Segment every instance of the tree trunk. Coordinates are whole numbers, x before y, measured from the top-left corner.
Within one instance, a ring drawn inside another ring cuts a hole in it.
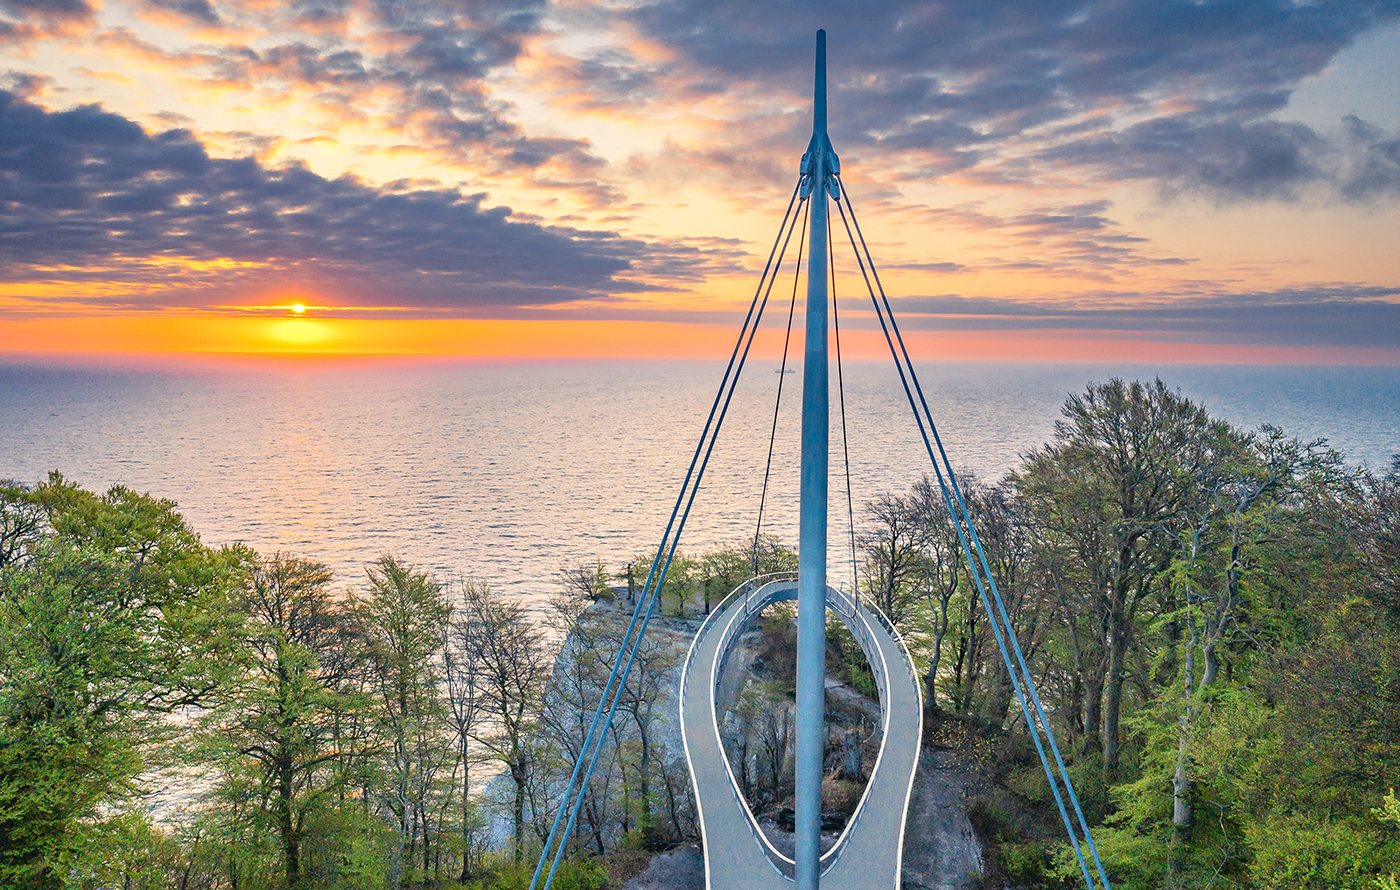
[[[678,804],[671,776],[663,769],[661,774],[667,794],[668,809],[673,828],[673,838],[679,838],[683,836],[683,831],[679,821]]]
[[[422,850],[423,880],[426,880],[431,868],[431,857],[430,853],[432,846],[429,834],[429,823],[427,809],[419,803],[418,809],[418,816],[422,840]]]
[[[643,731],[639,733],[641,747],[639,788],[641,807],[640,825],[644,840],[650,844],[649,835],[652,829],[651,819],[650,776],[650,747],[647,733]]]
[[[1101,724],[1104,670],[1102,660],[1096,668],[1085,672],[1082,711],[1082,727],[1084,735],[1083,750],[1087,752],[1102,747],[1100,728]]]
[[[1103,771],[1105,782],[1110,785],[1115,779],[1119,770],[1120,742],[1119,736],[1122,692],[1124,684],[1124,661],[1126,646],[1126,628],[1115,627],[1110,640],[1110,651],[1103,693],[1102,735]]]
[[[1191,815],[1190,737],[1193,714],[1192,702],[1195,654],[1197,634],[1193,617],[1191,639],[1186,655],[1184,670],[1183,692],[1186,697],[1183,709],[1179,719],[1177,760],[1173,776],[1173,808],[1169,875],[1174,879],[1179,876],[1183,862],[1190,827]]]
[[[300,861],[299,838],[292,812],[293,781],[289,764],[283,764],[279,770],[278,789],[278,825],[284,852],[284,865],[285,887],[289,890],[296,890],[300,885]]]
[[[470,804],[469,789],[468,744],[465,735],[460,738],[460,754],[463,766],[462,799],[461,811],[462,817],[462,839],[463,843],[462,868],[460,879],[460,883],[467,884],[470,868]]]
[[[1125,678],[1125,659],[1131,633],[1128,625],[1127,602],[1130,581],[1126,568],[1133,558],[1131,545],[1125,545],[1119,552],[1109,610],[1107,675],[1105,679],[1102,723],[1103,773],[1106,784],[1112,784],[1117,777],[1120,757],[1120,725],[1122,694]]]
[[[925,678],[925,689],[926,705],[932,714],[937,715],[938,709],[936,683],[937,674],[941,661],[941,653],[944,639],[947,632],[949,620],[948,612],[950,596],[940,597],[939,620],[935,630],[933,652],[930,666]]]
[[[968,651],[968,638],[965,633],[959,637],[956,653],[953,696],[951,704],[955,712],[965,712],[967,708],[967,700],[970,695],[969,683],[964,681],[963,670]]]
[[[524,812],[525,788],[525,772],[521,761],[517,760],[510,765],[511,778],[515,784],[515,792],[513,806],[514,847],[513,858],[515,864],[520,865],[523,860]]]
[[[998,659],[996,663],[995,679],[989,694],[987,709],[988,722],[999,729],[1003,727],[1013,694],[1013,688],[1011,676],[1004,661]]]

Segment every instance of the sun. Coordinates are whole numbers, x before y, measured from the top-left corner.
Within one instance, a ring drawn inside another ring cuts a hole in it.
[[[293,314],[299,316],[303,315],[306,310],[306,306],[302,303],[293,303],[290,308]]]

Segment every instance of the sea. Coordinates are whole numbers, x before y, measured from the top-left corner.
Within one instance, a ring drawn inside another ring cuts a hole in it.
[[[245,543],[266,554],[279,551],[325,562],[343,588],[363,586],[366,564],[389,553],[449,583],[476,580],[540,609],[568,566],[601,562],[613,573],[640,555],[649,563],[680,495],[726,367],[724,361],[487,361],[439,359],[72,361],[0,359],[0,478],[33,483],[55,470],[91,490],[120,485],[172,500],[207,544]],[[1096,380],[1156,378],[1242,429],[1270,423],[1303,440],[1325,439],[1351,462],[1383,471],[1400,447],[1400,368],[930,362],[917,368],[947,454],[958,471],[996,481],[1052,436],[1066,398]],[[796,546],[801,374],[751,362],[739,380],[696,496],[685,515],[680,547],[689,554],[750,541],[758,530]],[[856,362],[833,374],[829,535],[833,584],[851,576],[849,538],[868,502],[886,492],[904,492],[931,467],[893,366]]]

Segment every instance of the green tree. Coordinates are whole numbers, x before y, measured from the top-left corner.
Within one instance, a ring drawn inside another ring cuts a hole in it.
[[[444,629],[443,650],[443,676],[446,688],[447,721],[451,730],[456,750],[457,766],[460,770],[460,838],[462,865],[459,881],[465,885],[470,875],[473,852],[473,830],[476,815],[471,797],[471,767],[473,760],[471,742],[483,714],[483,687],[472,657],[476,644],[474,640],[475,626],[461,610],[456,610]],[[475,581],[462,584],[463,588],[476,587]]]
[[[208,745],[203,754],[222,770],[226,788],[248,783],[257,790],[259,804],[251,817],[270,827],[278,842],[284,888],[306,887],[302,845],[310,821],[357,778],[345,765],[358,763],[358,752],[343,750],[346,740],[337,730],[345,713],[368,705],[348,687],[361,646],[350,606],[330,595],[331,572],[318,562],[279,554],[257,561],[240,594],[245,617],[238,677],[226,691],[220,703],[204,720]]]
[[[0,584],[0,886],[62,887],[66,875],[83,872],[85,858],[100,853],[103,835],[123,830],[119,805],[138,789],[136,777],[152,763],[156,742],[176,728],[162,716],[202,700],[219,685],[230,637],[227,597],[245,555],[240,551],[214,551],[204,547],[170,503],[117,486],[100,496],[74,486],[55,473],[34,489],[8,483],[0,487],[0,532],[4,536]]]
[[[1231,433],[1227,424],[1212,420],[1200,406],[1166,388],[1160,379],[1150,384],[1114,378],[1067,399],[1052,443],[1029,454],[1016,482],[1044,535],[1062,538],[1062,548],[1079,562],[1077,609],[1092,615],[1096,646],[1103,655],[1095,676],[1086,686],[1095,701],[1087,707],[1097,716],[1105,779],[1117,778],[1120,763],[1122,706],[1138,609],[1155,592],[1191,506],[1199,502],[1199,481]]]
[[[473,737],[490,757],[503,765],[513,782],[513,860],[518,864],[524,856],[525,803],[535,757],[533,732],[540,719],[540,710],[553,665],[539,633],[521,606],[504,598],[482,583],[464,587],[463,620],[470,625],[461,654],[464,667],[478,677],[482,719],[474,728]]]
[[[706,615],[712,605],[718,602],[751,577],[797,570],[797,555],[770,535],[764,534],[754,540],[708,552],[700,558],[698,569],[702,579]]]
[[[397,821],[399,838],[391,870],[392,883],[407,879],[402,858],[407,857],[410,870],[420,844],[424,873],[432,863],[429,805],[435,774],[448,755],[443,741],[444,713],[438,686],[442,679],[441,644],[452,610],[440,585],[425,574],[385,554],[367,568],[369,586],[365,597],[358,605],[359,621],[386,740],[385,771],[392,783],[380,797]]]

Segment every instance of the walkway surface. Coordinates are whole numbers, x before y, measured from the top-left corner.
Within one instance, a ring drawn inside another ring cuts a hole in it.
[[[707,889],[712,890],[739,888],[790,890],[793,862],[768,843],[737,787],[722,747],[717,723],[716,688],[727,657],[735,642],[769,603],[797,598],[796,578],[786,577],[741,587],[707,618],[692,644],[680,683],[682,730],[703,834]],[[829,612],[844,622],[867,655],[879,691],[884,733],[881,749],[864,797],[842,835],[822,859],[821,887],[837,890],[899,890],[905,817],[921,742],[922,708],[920,688],[907,652],[884,618],[863,604],[856,610],[847,594],[828,587]]]

